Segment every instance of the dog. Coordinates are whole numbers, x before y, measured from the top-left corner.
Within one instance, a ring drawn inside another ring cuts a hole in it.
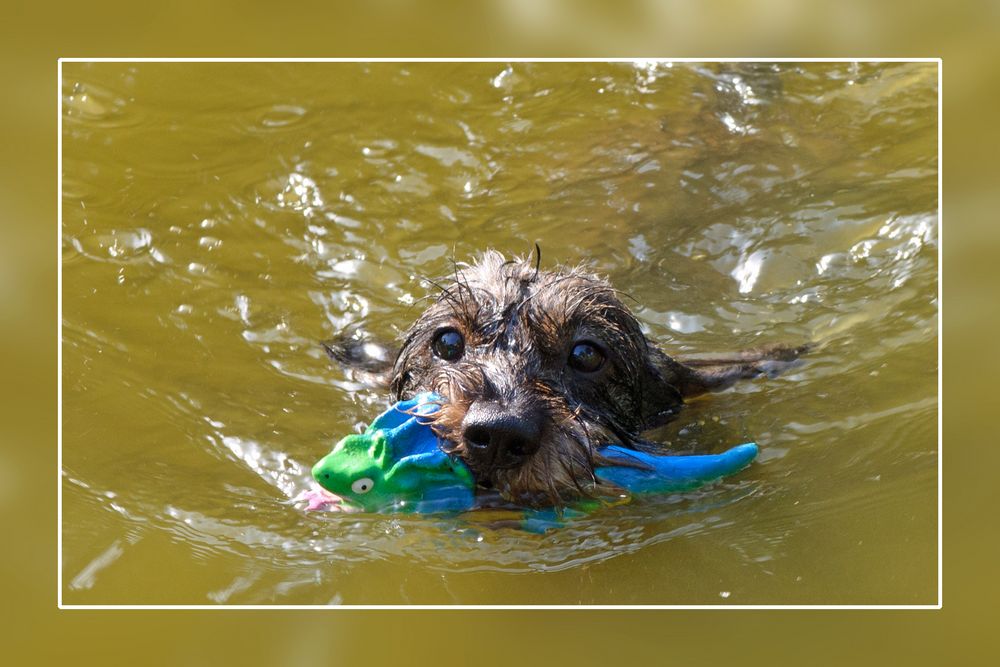
[[[681,361],[666,354],[642,333],[640,324],[607,280],[580,267],[540,271],[540,253],[509,260],[497,251],[487,251],[468,264],[456,264],[454,274],[445,281],[429,281],[440,290],[430,305],[405,333],[395,356],[364,338],[350,337],[324,343],[328,355],[341,364],[384,379],[393,402],[432,390],[446,399],[431,424],[447,451],[467,463],[481,491],[497,492],[508,502],[531,506],[560,504],[582,497],[620,493],[594,474],[602,462],[595,448],[610,441],[631,448],[649,449],[658,447],[640,435],[675,418],[687,398],[725,388],[742,379],[776,375],[799,359],[811,346],[772,346],[713,358]]]

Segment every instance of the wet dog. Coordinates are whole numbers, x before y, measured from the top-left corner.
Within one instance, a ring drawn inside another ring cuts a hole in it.
[[[795,361],[807,348],[777,346],[708,359],[680,361],[667,355],[643,334],[637,320],[607,281],[578,267],[541,271],[537,257],[508,259],[491,250],[471,264],[458,265],[449,280],[435,283],[440,293],[405,334],[393,361],[372,344],[356,338],[326,344],[327,353],[340,363],[375,374],[384,373],[393,402],[432,390],[448,400],[434,416],[433,427],[452,453],[466,462],[482,489],[495,489],[507,500],[522,504],[552,504],[587,495],[614,493],[593,471],[602,464],[595,452],[598,444],[612,442],[632,447],[656,447],[640,435],[675,418],[686,398],[728,387],[740,379],[776,374]]]

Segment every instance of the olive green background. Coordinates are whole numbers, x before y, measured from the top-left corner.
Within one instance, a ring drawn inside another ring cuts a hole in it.
[[[574,4],[550,1],[437,4],[382,0],[365,3],[301,3],[252,8],[233,2],[102,6],[92,3],[58,6],[5,4],[0,15],[6,57],[0,61],[6,93],[0,112],[4,132],[0,208],[8,232],[0,249],[1,333],[6,362],[0,456],[0,515],[7,532],[0,558],[4,597],[1,627],[5,663],[172,664],[423,662],[578,661],[713,664],[721,662],[839,664],[845,663],[968,664],[993,661],[999,645],[995,631],[996,563],[1000,545],[996,529],[998,450],[990,423],[998,361],[992,344],[998,321],[995,261],[1000,229],[995,223],[998,71],[1000,10],[995,4],[910,2],[896,6],[855,1],[811,4],[777,0],[765,3],[723,2],[709,8],[694,2]],[[57,57],[64,56],[421,56],[795,56],[944,57],[943,339],[944,355],[944,608],[939,611],[300,611],[59,611],[56,607],[57,266],[56,185]]]

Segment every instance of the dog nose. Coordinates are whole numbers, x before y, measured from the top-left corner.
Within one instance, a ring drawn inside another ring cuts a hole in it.
[[[488,402],[478,401],[468,409],[463,421],[463,435],[468,455],[474,465],[492,468],[511,468],[516,467],[538,450],[541,427],[540,416],[531,412],[510,410],[493,401]]]

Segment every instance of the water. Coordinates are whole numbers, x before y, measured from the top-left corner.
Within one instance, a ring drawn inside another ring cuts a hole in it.
[[[581,603],[606,604],[935,603],[937,586],[937,76],[935,64],[452,63],[294,64],[67,63],[63,73],[63,588],[64,602],[154,604]],[[752,438],[763,447],[759,462],[731,480],[691,493],[606,509],[542,536],[503,527],[503,516],[405,517],[308,513],[291,500],[306,486],[309,468],[338,439],[385,407],[385,396],[359,385],[328,362],[317,342],[353,325],[389,340],[415,319],[429,277],[487,247],[527,254],[538,241],[545,265],[584,263],[632,296],[647,333],[675,354],[725,351],[770,342],[820,342],[806,364],[786,375],[698,400],[657,436],[683,452],[717,451]]]

